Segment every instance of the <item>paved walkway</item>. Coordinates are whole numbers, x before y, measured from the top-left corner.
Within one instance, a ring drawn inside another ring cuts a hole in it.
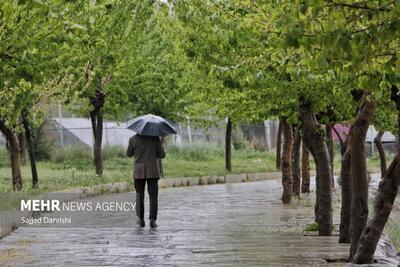
[[[349,247],[337,244],[337,236],[326,238],[303,234],[302,230],[305,225],[313,221],[313,201],[305,199],[290,206],[283,206],[279,199],[281,192],[280,180],[260,182],[187,187],[166,189],[160,191],[159,229],[137,228],[134,221],[124,220],[117,216],[102,219],[87,218],[87,223],[98,227],[92,228],[56,228],[22,227],[0,241],[0,266],[217,266],[343,266],[345,263],[328,263],[332,259],[346,258]],[[100,224],[114,225],[103,229]],[[119,196],[126,198],[126,193]]]

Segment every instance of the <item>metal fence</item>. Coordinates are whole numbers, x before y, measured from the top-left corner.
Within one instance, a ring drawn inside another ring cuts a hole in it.
[[[90,120],[85,118],[49,118],[44,123],[41,134],[44,138],[58,146],[62,147],[69,146],[83,146],[92,149],[94,141],[92,129]],[[264,121],[263,123],[249,125],[251,124],[240,123],[234,125],[232,134],[234,146],[243,147],[250,147],[262,150],[271,150],[276,148],[278,127],[279,125],[278,121]],[[222,146],[225,144],[226,124],[226,120],[222,120],[210,127],[196,127],[188,123],[181,123],[177,135],[173,135],[166,138],[167,144],[179,146],[184,146],[190,144],[206,143],[209,145]],[[108,121],[103,123],[103,138],[102,143],[104,147],[120,146],[126,148],[129,142],[129,138],[136,133],[128,129],[126,123]],[[367,134],[366,143],[367,153],[370,155],[376,154],[376,150],[373,144],[373,140],[376,135],[376,131],[372,125]],[[396,149],[395,142],[395,137],[389,133],[385,133],[383,141],[386,150],[393,153]],[[0,146],[5,146],[4,136],[0,135]]]
[[[64,147],[64,146],[79,145],[93,148],[93,135],[90,120],[83,118],[65,118],[61,119],[57,118],[55,119],[48,119],[42,129],[45,136],[57,145]],[[274,121],[266,121],[262,124],[257,125],[239,124],[235,125],[232,132],[234,145],[253,147],[258,149],[269,150],[276,147],[278,122]],[[194,143],[207,143],[213,145],[220,146],[224,144],[226,131],[226,121],[220,121],[216,126],[199,128],[187,123],[181,124],[177,135],[172,135],[167,138],[167,143],[175,145],[182,146]],[[104,122],[103,129],[103,146],[120,146],[127,147],[129,138],[136,133],[128,129],[126,123],[110,122]]]

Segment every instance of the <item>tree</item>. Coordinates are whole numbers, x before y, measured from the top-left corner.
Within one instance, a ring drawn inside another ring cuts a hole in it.
[[[315,115],[313,114],[309,103],[303,102],[301,107],[300,116],[302,121],[304,141],[313,156],[316,163],[318,188],[319,193],[317,196],[318,210],[316,219],[319,224],[319,231],[320,235],[331,235],[333,226],[332,215],[332,172],[330,162],[329,153],[325,139],[324,132],[321,126],[316,122]],[[320,180],[324,178],[324,182]]]
[[[130,50],[128,55],[124,59],[119,67],[121,74],[122,86],[130,89],[127,91],[128,105],[132,115],[151,113],[173,120],[183,121],[187,119],[187,107],[189,99],[185,97],[188,91],[187,83],[192,80],[190,76],[191,66],[188,62],[187,58],[180,41],[181,37],[176,35],[176,32],[180,27],[170,10],[167,4],[166,3],[155,6],[149,15],[141,33],[128,39],[130,46]]]
[[[239,122],[253,122],[262,120],[261,112],[251,112],[255,107],[251,105],[252,101],[246,91],[248,85],[257,83],[261,79],[256,77],[253,72],[253,77],[249,79],[246,67],[235,55],[235,51],[239,50],[242,43],[238,41],[243,37],[236,35],[236,22],[233,20],[226,23],[224,15],[220,13],[221,17],[216,16],[212,17],[213,7],[198,1],[192,5],[182,1],[176,8],[178,18],[183,26],[180,34],[184,34],[186,38],[184,45],[184,49],[189,61],[196,67],[189,72],[192,80],[186,86],[191,89],[187,96],[188,102],[196,100],[188,111],[197,122],[211,114],[219,120],[227,118],[225,147],[226,169],[231,172],[231,145],[232,125]]]
[[[293,194],[293,187],[292,164],[292,157],[293,139],[293,135],[292,124],[288,123],[287,118],[282,118],[281,123],[282,121],[283,137],[283,151],[281,159],[282,181],[283,190],[282,197],[282,203],[287,204],[291,202]]]
[[[351,219],[350,223],[351,245],[350,257],[352,257],[355,253],[362,230],[365,228],[368,218],[368,181],[365,154],[365,137],[373,115],[375,107],[375,104],[365,99],[363,102],[351,132],[352,135],[351,139],[351,168],[352,186]]]
[[[379,190],[374,202],[374,214],[372,218],[368,223],[364,229],[352,260],[355,263],[361,264],[373,262],[373,259],[376,248],[392,209],[394,201],[396,197],[400,179],[399,175],[400,171],[399,163],[400,159],[398,154],[392,162],[382,181],[379,186]]]
[[[70,77],[61,66],[54,64],[53,68],[47,67],[45,72],[41,72],[45,74],[40,81],[34,82],[32,88],[28,91],[25,92],[23,96],[26,100],[21,110],[20,121],[25,137],[30,162],[32,179],[32,188],[38,188],[39,184],[39,177],[36,162],[35,138],[39,138],[34,133],[34,129],[43,123],[44,117],[48,110],[50,103],[53,101],[61,102],[69,98],[70,90],[68,87],[70,82]],[[53,58],[55,61],[59,59],[55,54]],[[58,51],[53,50],[56,54]]]
[[[341,91],[352,90],[360,87],[363,99],[350,137],[351,155],[352,183],[358,187],[352,187],[352,224],[353,228],[351,253],[353,257],[357,245],[366,245],[365,241],[359,241],[360,230],[365,226],[367,215],[367,193],[366,189],[367,179],[365,167],[364,144],[365,132],[371,122],[375,107],[382,97],[390,88],[387,84],[394,83],[398,64],[398,59],[393,52],[398,50],[398,27],[397,19],[398,5],[391,1],[370,1],[366,3],[359,3],[333,2],[294,3],[283,5],[279,11],[275,10],[274,14],[279,18],[274,24],[284,25],[277,34],[281,36],[292,49],[303,51],[310,57],[304,59],[303,63],[310,67],[324,67],[340,79],[351,81],[346,86],[336,87]],[[358,258],[353,258],[354,262],[359,262]]]
[[[281,166],[281,158],[282,136],[282,124],[280,120],[279,123],[277,135],[277,139],[276,154],[276,169],[279,170],[280,170]]]
[[[189,21],[196,25],[192,43],[198,44],[207,37],[207,43],[211,43],[208,49],[203,49],[202,53],[209,63],[214,63],[214,73],[223,77],[223,81],[229,81],[230,88],[218,91],[225,94],[213,92],[208,99],[213,99],[213,106],[220,108],[217,110],[229,110],[229,118],[236,117],[250,119],[288,117],[289,121],[294,122],[298,120],[299,110],[299,94],[306,86],[310,85],[305,78],[309,75],[298,71],[298,66],[292,63],[290,59],[299,57],[295,54],[288,54],[277,49],[273,44],[278,44],[279,40],[272,38],[266,42],[267,37],[264,31],[258,30],[263,28],[261,21],[267,21],[266,13],[258,11],[269,9],[266,5],[255,3],[250,4],[233,1],[222,5],[218,3],[207,3],[196,1],[191,5],[182,4],[185,11],[182,20]],[[323,110],[325,98],[315,97],[322,106],[314,105]],[[203,27],[213,29],[206,34],[202,34]],[[312,98],[314,93],[310,89],[306,96]],[[272,98],[276,101],[265,101]],[[231,102],[235,99],[241,101]],[[332,180],[331,173],[328,178]],[[218,98],[220,94],[224,98]],[[197,23],[201,20],[202,24]]]
[[[326,137],[328,149],[329,151],[330,161],[332,173],[332,178],[334,177],[333,173],[334,169],[334,152],[333,135],[332,137],[333,131],[333,123],[329,122],[325,124]],[[332,180],[332,185],[334,188],[334,180]]]
[[[293,192],[295,196],[300,196],[301,188],[301,180],[300,159],[300,152],[302,141],[301,143],[302,139],[301,133],[299,127],[293,126],[294,130],[293,148],[292,155],[292,166],[293,186]]]
[[[350,223],[351,215],[351,203],[352,181],[351,176],[352,178],[351,167],[351,150],[349,146],[342,157],[341,162],[341,171],[340,175],[341,179],[341,185],[342,189],[341,194],[341,206],[340,229],[339,243],[350,243],[351,241]]]
[[[31,168],[32,178],[32,188],[36,188],[38,185],[39,180],[36,163],[36,157],[35,153],[32,129],[31,125],[28,118],[28,111],[29,110],[25,109],[22,112],[22,122],[25,134],[25,137],[27,144]]]
[[[381,96],[380,100],[377,104],[377,108],[373,120],[373,124],[378,133],[374,140],[374,144],[376,145],[378,152],[380,161],[381,177],[383,178],[387,170],[386,154],[385,153],[384,147],[382,143],[382,138],[385,132],[388,131],[393,133],[397,133],[396,124],[397,119],[396,117],[397,113],[395,108],[391,100],[390,101],[390,96],[386,94]]]
[[[382,138],[384,134],[384,131],[379,131],[377,135],[374,139],[374,143],[378,151],[379,156],[380,160],[381,177],[384,177],[387,170],[387,166],[386,157],[384,149],[382,142]]]
[[[225,151],[226,155],[225,156],[225,166],[227,171],[231,172],[232,170],[232,155],[231,151],[232,147],[232,123],[230,119],[228,117],[226,129],[226,134],[225,147],[226,145]]]
[[[1,107],[0,118],[1,130],[10,145],[11,165],[14,190],[19,190],[23,187],[20,166],[20,152],[21,148],[17,136],[21,129],[18,121],[25,108],[35,104],[31,97],[37,85],[42,84],[54,68],[55,58],[65,38],[64,32],[73,28],[70,22],[61,18],[69,16],[72,11],[65,6],[59,5],[60,1],[50,1],[45,3],[34,1],[7,1],[0,4],[0,20],[2,24],[2,32],[0,46],[0,103]]]
[[[302,182],[301,189],[301,193],[309,193],[310,191],[310,175],[309,156],[309,151],[303,141],[302,144],[302,153],[301,157],[302,161],[301,166],[301,174]]]
[[[331,158],[321,122],[328,124],[335,122],[351,122],[352,129],[347,150],[342,159],[348,161],[341,166],[346,185],[357,185],[351,188],[347,186],[342,188],[347,201],[351,199],[353,209],[352,224],[353,228],[351,254],[355,253],[355,247],[359,244],[360,229],[364,228],[366,221],[368,195],[366,189],[367,181],[364,150],[365,133],[372,120],[375,109],[385,108],[380,104],[390,90],[390,86],[397,83],[399,59],[397,58],[400,25],[397,20],[399,7],[392,1],[370,1],[366,3],[349,3],[341,1],[283,2],[242,1],[218,2],[207,2],[193,1],[185,10],[187,15],[183,18],[197,22],[196,33],[202,30],[199,21],[206,26],[214,25],[210,36],[218,40],[220,45],[204,51],[210,61],[217,62],[218,70],[223,69],[225,77],[229,75],[233,81],[239,81],[241,90],[231,91],[228,98],[232,99],[239,94],[242,100],[251,98],[252,107],[258,107],[243,112],[255,117],[261,114],[272,116],[285,116],[295,121],[296,115],[300,115],[305,143],[312,153],[317,165],[317,191],[325,197],[316,197],[319,211],[320,233],[329,235],[332,226],[330,205],[332,178]],[[333,107],[333,112],[346,114],[342,118],[325,121],[319,118],[321,113],[326,113]],[[259,73],[262,78],[253,84],[248,82],[255,73]],[[355,92],[358,96],[357,104],[353,103],[351,95]],[[240,34],[236,34],[228,28],[233,25]],[[349,216],[350,212],[344,212],[342,216]],[[242,44],[242,39],[247,39],[246,45]],[[227,101],[214,101],[217,103],[227,103]],[[230,42],[234,44],[235,50],[228,48],[233,46]],[[239,112],[240,107],[235,109],[235,113]],[[259,101],[263,101],[262,109]],[[350,167],[351,171],[344,169]]]
[[[5,137],[9,145],[10,149],[11,166],[12,176],[12,185],[14,191],[20,191],[23,187],[21,170],[20,165],[20,147],[18,139],[16,134],[15,127],[8,125],[15,125],[15,121],[12,121],[8,118],[10,113],[14,108],[16,97],[19,94],[16,94],[18,89],[14,88],[17,90],[3,91],[0,97],[1,106],[0,111],[0,130]]]
[[[351,262],[361,264],[368,263],[372,263],[375,251],[381,235],[386,224],[392,209],[394,201],[397,195],[400,182],[400,151],[397,151],[397,154],[379,185],[378,193],[375,199],[373,216],[364,229],[353,255]],[[398,115],[397,124],[397,135],[400,131],[400,95],[397,86],[392,85],[391,90],[391,100],[395,103]]]
[[[103,128],[104,117],[118,117],[125,111],[123,107],[127,105],[127,88],[123,86],[123,76],[126,75],[120,67],[125,64],[126,55],[129,54],[132,39],[140,33],[153,8],[153,3],[146,1],[133,2],[122,0],[114,1],[91,1],[74,4],[78,11],[74,19],[84,29],[83,34],[73,40],[70,45],[70,53],[74,56],[67,62],[74,67],[76,95],[70,106],[73,110],[89,117],[91,121],[94,141],[93,155],[96,174],[101,175],[103,171],[102,146]]]

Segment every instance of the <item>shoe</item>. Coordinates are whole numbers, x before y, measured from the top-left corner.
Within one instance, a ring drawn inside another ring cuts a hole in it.
[[[141,227],[145,227],[145,223],[144,219],[142,219],[138,218],[137,220],[137,224]]]
[[[150,227],[153,228],[157,228],[158,225],[157,224],[155,220],[150,220]]]

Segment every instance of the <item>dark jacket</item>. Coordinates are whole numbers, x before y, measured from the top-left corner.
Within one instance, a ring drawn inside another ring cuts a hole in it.
[[[158,164],[158,159],[165,158],[165,152],[162,145],[161,141],[159,137],[143,136],[136,134],[130,138],[127,152],[127,156],[130,157],[134,156],[134,179],[151,178],[160,178],[160,168]]]

